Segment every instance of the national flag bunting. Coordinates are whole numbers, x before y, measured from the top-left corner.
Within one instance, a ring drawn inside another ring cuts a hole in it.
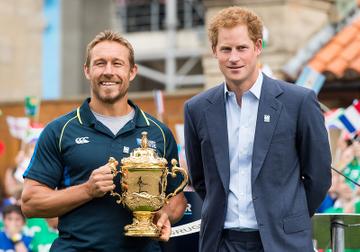
[[[306,65],[300,75],[295,84],[311,89],[317,94],[318,94],[326,79],[324,75],[316,71],[310,67]]]
[[[23,139],[24,142],[27,143],[36,143],[43,129],[42,127],[29,127],[26,131],[25,135]]]
[[[345,110],[343,114],[339,116],[339,119],[345,127],[345,128],[351,135],[355,135],[360,129],[360,102],[357,100],[356,99],[352,105],[351,105],[346,109]]]
[[[7,116],[6,119],[10,132],[11,136],[18,139],[24,139],[25,136],[30,124],[30,119],[27,117],[19,117]]]
[[[155,104],[156,106],[157,114],[161,115],[162,114],[165,112],[164,104],[164,100],[163,93],[161,90],[155,90],[154,93]]]
[[[340,116],[344,113],[344,109],[342,108],[338,108],[329,111],[324,114],[326,128],[329,129],[335,128],[340,129],[344,129],[344,127],[342,123],[339,119]]]
[[[38,114],[39,113],[40,101],[37,97],[31,96],[26,96],[25,99],[25,115],[31,117],[36,117]]]

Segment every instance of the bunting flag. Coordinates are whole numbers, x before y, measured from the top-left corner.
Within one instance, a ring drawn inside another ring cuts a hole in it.
[[[356,100],[355,99],[354,103],[347,108],[345,110],[343,114],[339,116],[339,119],[342,123],[347,131],[353,136],[360,130],[360,102]]]
[[[342,123],[339,119],[340,116],[344,113],[344,109],[342,108],[336,108],[338,109],[331,110],[325,113],[324,115],[326,128],[329,129],[335,128],[340,129],[344,129],[344,127]]]
[[[30,119],[27,117],[19,117],[7,116],[6,119],[9,129],[11,136],[13,137],[21,140],[25,138],[26,132],[29,127],[30,123]]]
[[[311,89],[317,94],[318,94],[325,81],[325,76],[322,74],[316,71],[310,67],[306,65],[300,75],[295,84],[301,86]]]
[[[36,143],[43,129],[43,127],[29,127],[26,131],[23,139],[24,143],[28,144],[29,143]]]
[[[25,99],[25,115],[29,117],[36,117],[38,114],[39,113],[40,101],[37,97],[31,96],[26,96]]]
[[[157,114],[161,115],[162,114],[165,112],[164,104],[164,100],[163,93],[161,90],[155,90],[154,93],[155,104],[156,106]]]

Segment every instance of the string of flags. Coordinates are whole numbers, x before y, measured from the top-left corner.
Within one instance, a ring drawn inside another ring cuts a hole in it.
[[[329,111],[325,113],[325,124],[328,129],[335,128],[339,129],[344,130],[349,134],[350,138],[353,138],[360,133],[360,103],[358,100],[354,100],[352,104],[348,107],[346,109],[340,108]],[[311,89],[317,94],[319,93],[326,79],[324,75],[311,68],[310,66],[305,66],[295,84],[307,88]]]
[[[11,136],[22,141],[25,145],[26,144],[36,141],[39,137],[43,129],[42,125],[38,123],[38,119],[40,107],[40,99],[34,96],[26,96],[24,102],[25,116],[21,117],[10,116],[10,115],[6,116],[6,120]]]

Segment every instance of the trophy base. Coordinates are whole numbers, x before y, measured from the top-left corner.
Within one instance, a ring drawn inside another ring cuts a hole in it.
[[[124,231],[125,229],[125,233],[126,236],[137,237],[159,237],[160,235],[160,231],[157,227],[153,222],[153,219],[155,214],[154,212],[146,211],[134,211],[133,214],[134,218],[133,219],[133,223],[125,226]]]

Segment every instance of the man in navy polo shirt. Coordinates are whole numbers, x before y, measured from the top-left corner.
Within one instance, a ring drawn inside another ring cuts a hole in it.
[[[104,31],[97,35],[87,48],[87,57],[84,67],[85,76],[90,81],[91,95],[78,109],[49,123],[41,135],[30,164],[24,175],[25,180],[22,198],[22,209],[27,217],[52,217],[59,216],[59,238],[53,242],[51,251],[160,251],[158,242],[149,238],[131,238],[123,235],[125,225],[132,222],[131,212],[115,202],[115,198],[108,194],[112,190],[120,192],[118,175],[114,182],[108,162],[109,157],[113,156],[118,160],[129,155],[133,149],[139,147],[141,132],[148,131],[150,146],[156,148],[159,154],[169,161],[173,158],[177,158],[177,147],[173,135],[167,127],[143,111],[128,99],[128,89],[130,82],[136,77],[137,67],[134,61],[134,53],[131,44],[118,34],[111,31]],[[155,216],[155,221],[161,232],[160,241],[168,241],[170,234],[170,225],[181,218],[186,208],[186,200],[182,192],[171,199]],[[167,191],[172,191],[179,184],[178,180],[169,178]]]

